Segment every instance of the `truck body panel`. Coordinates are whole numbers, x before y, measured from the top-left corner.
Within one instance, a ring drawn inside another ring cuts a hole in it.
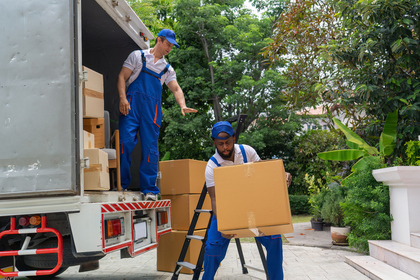
[[[85,191],[84,180],[84,168],[88,168],[88,162],[83,155],[83,82],[90,79],[81,66],[87,67],[103,75],[104,109],[110,112],[111,132],[118,128],[119,98],[116,87],[118,74],[124,61],[133,50],[148,48],[153,36],[124,0],[29,0],[23,1],[5,0],[0,2],[0,8],[2,12],[0,34],[0,97],[3,102],[0,106],[0,195],[0,275],[5,277],[47,275],[53,273],[41,267],[35,267],[37,246],[46,243],[50,246],[62,240],[65,253],[59,252],[53,254],[65,255],[63,263],[56,266],[53,258],[46,258],[54,263],[46,266],[50,269],[61,266],[60,272],[67,267],[99,259],[109,252],[120,250],[122,257],[133,257],[156,247],[160,236],[171,231],[171,200],[145,201],[139,191],[126,192],[112,191]],[[10,272],[3,270],[12,263],[35,269],[30,271]],[[37,215],[42,218],[43,223],[39,225],[24,224]],[[47,232],[58,233],[53,236]]]
[[[7,0],[0,3],[2,14],[0,21],[2,42],[0,46],[0,89],[3,102],[0,117],[3,127],[0,131],[0,197],[13,196],[31,196],[49,193],[60,193],[75,194],[79,185],[76,179],[76,165],[77,157],[75,141],[76,135],[75,77],[74,52],[74,30],[73,1],[26,1],[19,6],[14,0]]]

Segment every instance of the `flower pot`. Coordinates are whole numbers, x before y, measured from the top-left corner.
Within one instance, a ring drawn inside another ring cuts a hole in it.
[[[323,228],[324,222],[320,221],[313,221],[313,229],[316,231],[323,231]]]
[[[335,245],[348,245],[347,236],[350,231],[350,227],[349,226],[343,227],[337,227],[331,226],[331,231],[332,243]]]

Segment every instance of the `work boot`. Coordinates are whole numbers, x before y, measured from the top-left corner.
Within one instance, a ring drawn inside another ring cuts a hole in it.
[[[145,196],[145,200],[147,200],[156,201],[157,199],[157,194],[151,193],[147,193]]]

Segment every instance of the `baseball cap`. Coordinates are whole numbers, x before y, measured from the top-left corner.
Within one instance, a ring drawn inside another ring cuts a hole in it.
[[[233,136],[234,134],[234,130],[232,126],[229,122],[225,121],[220,121],[213,125],[212,132],[212,137],[221,140],[225,140],[229,137]],[[217,135],[222,132],[223,132],[224,132],[228,134],[230,136],[226,137],[221,137]]]
[[[179,46],[176,41],[176,36],[174,32],[172,30],[168,29],[163,29],[158,33],[158,37],[160,36],[165,37],[167,41],[173,44],[178,48],[179,48]]]

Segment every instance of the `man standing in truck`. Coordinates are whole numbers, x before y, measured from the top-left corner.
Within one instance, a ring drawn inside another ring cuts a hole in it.
[[[209,160],[206,168],[205,175],[207,190],[211,199],[213,215],[210,227],[208,231],[208,238],[206,242],[204,262],[204,272],[202,280],[213,280],[217,270],[227,251],[230,239],[236,236],[223,234],[217,230],[217,209],[216,204],[214,174],[213,169],[222,166],[228,166],[242,164],[248,162],[255,162],[260,160],[259,156],[253,148],[247,145],[239,145],[235,144],[234,130],[230,123],[226,121],[222,121],[215,124],[212,129],[212,136],[213,142],[216,148],[216,152]],[[282,266],[283,256],[281,234],[270,236],[261,236],[255,238],[267,249],[267,264],[268,276],[270,280],[280,280],[284,279]],[[291,174],[286,172],[287,185],[289,186],[292,178]]]
[[[142,153],[139,173],[140,183],[140,190],[145,196],[145,200],[156,200],[159,190],[155,184],[157,175],[157,165],[159,160],[158,143],[159,132],[162,119],[161,100],[163,82],[167,85],[174,95],[184,117],[186,113],[196,113],[197,111],[186,106],[183,92],[176,80],[176,75],[174,70],[166,61],[164,56],[169,54],[174,46],[179,47],[176,41],[175,33],[167,28],[159,31],[154,48],[146,50],[137,50],[131,53],[124,63],[118,77],[117,86],[120,100],[119,107],[120,113],[119,124],[121,160],[121,185],[123,190],[127,189],[131,180],[130,168],[131,164],[131,154],[137,143],[137,132],[139,131],[141,142],[141,149]]]

